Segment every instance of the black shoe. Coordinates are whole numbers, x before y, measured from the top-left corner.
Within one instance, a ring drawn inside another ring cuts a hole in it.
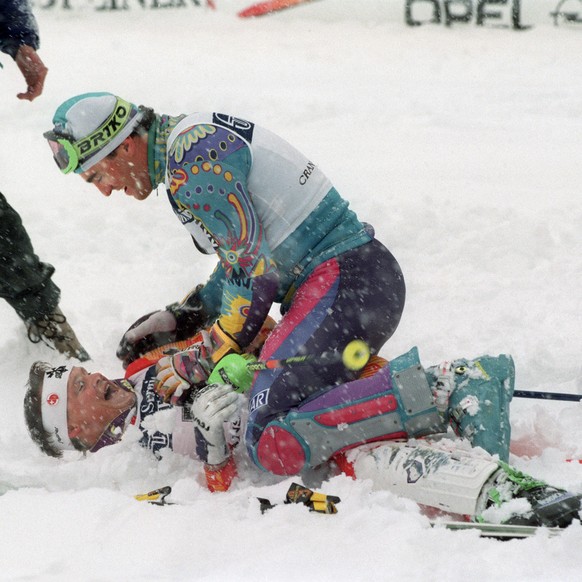
[[[81,345],[71,327],[67,321],[61,310],[57,307],[54,312],[35,321],[27,322],[28,339],[33,343],[37,343],[42,342],[52,348],[69,358],[75,358],[82,362],[90,360],[90,356]]]

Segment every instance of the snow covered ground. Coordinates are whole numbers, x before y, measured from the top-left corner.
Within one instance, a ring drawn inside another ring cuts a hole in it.
[[[414,29],[387,19],[374,0],[325,0],[268,18],[242,22],[234,16],[235,1],[218,0],[224,10],[130,10],[122,13],[38,11],[43,58],[50,69],[44,95],[32,104],[15,99],[24,86],[14,65],[2,57],[1,189],[20,212],[41,257],[57,266],[55,279],[62,289],[62,307],[94,361],[89,367],[116,376],[121,372],[113,353],[121,334],[138,316],[176,300],[210,273],[214,260],[198,255],[161,194],[139,203],[118,193],[107,199],[76,177],[59,175],[42,136],[59,102],[76,93],[104,89],[167,113],[219,110],[247,117],[283,135],[317,162],[399,259],[407,280],[407,304],[401,326],[381,354],[390,359],[418,344],[425,365],[460,356],[509,353],[516,359],[518,388],[582,393],[582,207],[580,200],[582,109],[581,29],[543,25],[521,32],[500,28],[421,26]],[[124,443],[83,460],[73,454],[60,461],[42,457],[28,438],[22,418],[22,399],[29,366],[35,359],[54,359],[50,349],[30,344],[16,315],[0,303],[0,481],[18,487],[0,496],[0,580],[393,580],[579,580],[582,567],[582,526],[573,526],[560,537],[507,542],[479,539],[475,532],[456,533],[432,529],[415,504],[373,487],[373,482],[336,477],[320,488],[343,499],[335,516],[314,515],[301,506],[280,506],[261,516],[256,496],[281,501],[292,479],[276,480],[242,466],[243,477],[231,493],[210,495],[203,486],[200,463],[175,456],[156,463],[129,436]],[[582,458],[582,404],[513,400],[514,465],[541,478],[582,493],[582,465],[563,462],[567,458]],[[178,505],[160,508],[133,501],[132,495],[171,483]],[[352,12],[355,5],[364,6],[360,18]]]

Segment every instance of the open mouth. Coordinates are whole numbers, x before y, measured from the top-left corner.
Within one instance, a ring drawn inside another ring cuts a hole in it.
[[[132,386],[125,380],[116,380],[112,381],[107,381],[102,396],[103,400],[109,403],[109,406],[124,408],[131,406],[135,403],[135,393]]]
[[[103,398],[107,401],[111,399],[116,391],[112,386],[112,385],[108,383],[105,389],[103,394]]]
[[[112,405],[117,405],[119,401],[124,401],[123,392],[120,387],[113,382],[106,380],[101,380],[99,390],[101,397],[102,401],[108,402]]]

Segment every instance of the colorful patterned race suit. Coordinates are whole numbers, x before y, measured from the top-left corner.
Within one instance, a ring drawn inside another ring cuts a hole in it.
[[[352,339],[363,339],[375,354],[395,331],[404,307],[405,287],[401,269],[391,253],[375,239],[372,227],[361,223],[324,174],[312,161],[274,134],[250,122],[220,113],[171,117],[158,115],[149,135],[150,176],[155,187],[165,179],[168,198],[175,213],[203,253],[217,253],[220,262],[199,294],[207,312],[218,319],[219,325],[242,349],[252,341],[274,303],[281,303],[282,320],[265,345],[260,359],[279,358],[343,349]],[[266,427],[308,399],[323,394],[333,386],[354,380],[357,373],[348,371],[340,362],[327,365],[307,365],[291,370],[273,370],[257,373],[251,395],[246,443],[253,460],[263,469],[280,473],[295,472],[301,461],[283,458],[271,435],[263,441]]]

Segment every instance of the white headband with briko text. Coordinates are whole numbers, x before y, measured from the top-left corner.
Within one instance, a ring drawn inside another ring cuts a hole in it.
[[[70,370],[64,365],[48,369],[45,373],[41,402],[41,410],[43,426],[46,432],[50,434],[51,445],[60,450],[75,450],[68,433],[67,410],[67,386]]]

